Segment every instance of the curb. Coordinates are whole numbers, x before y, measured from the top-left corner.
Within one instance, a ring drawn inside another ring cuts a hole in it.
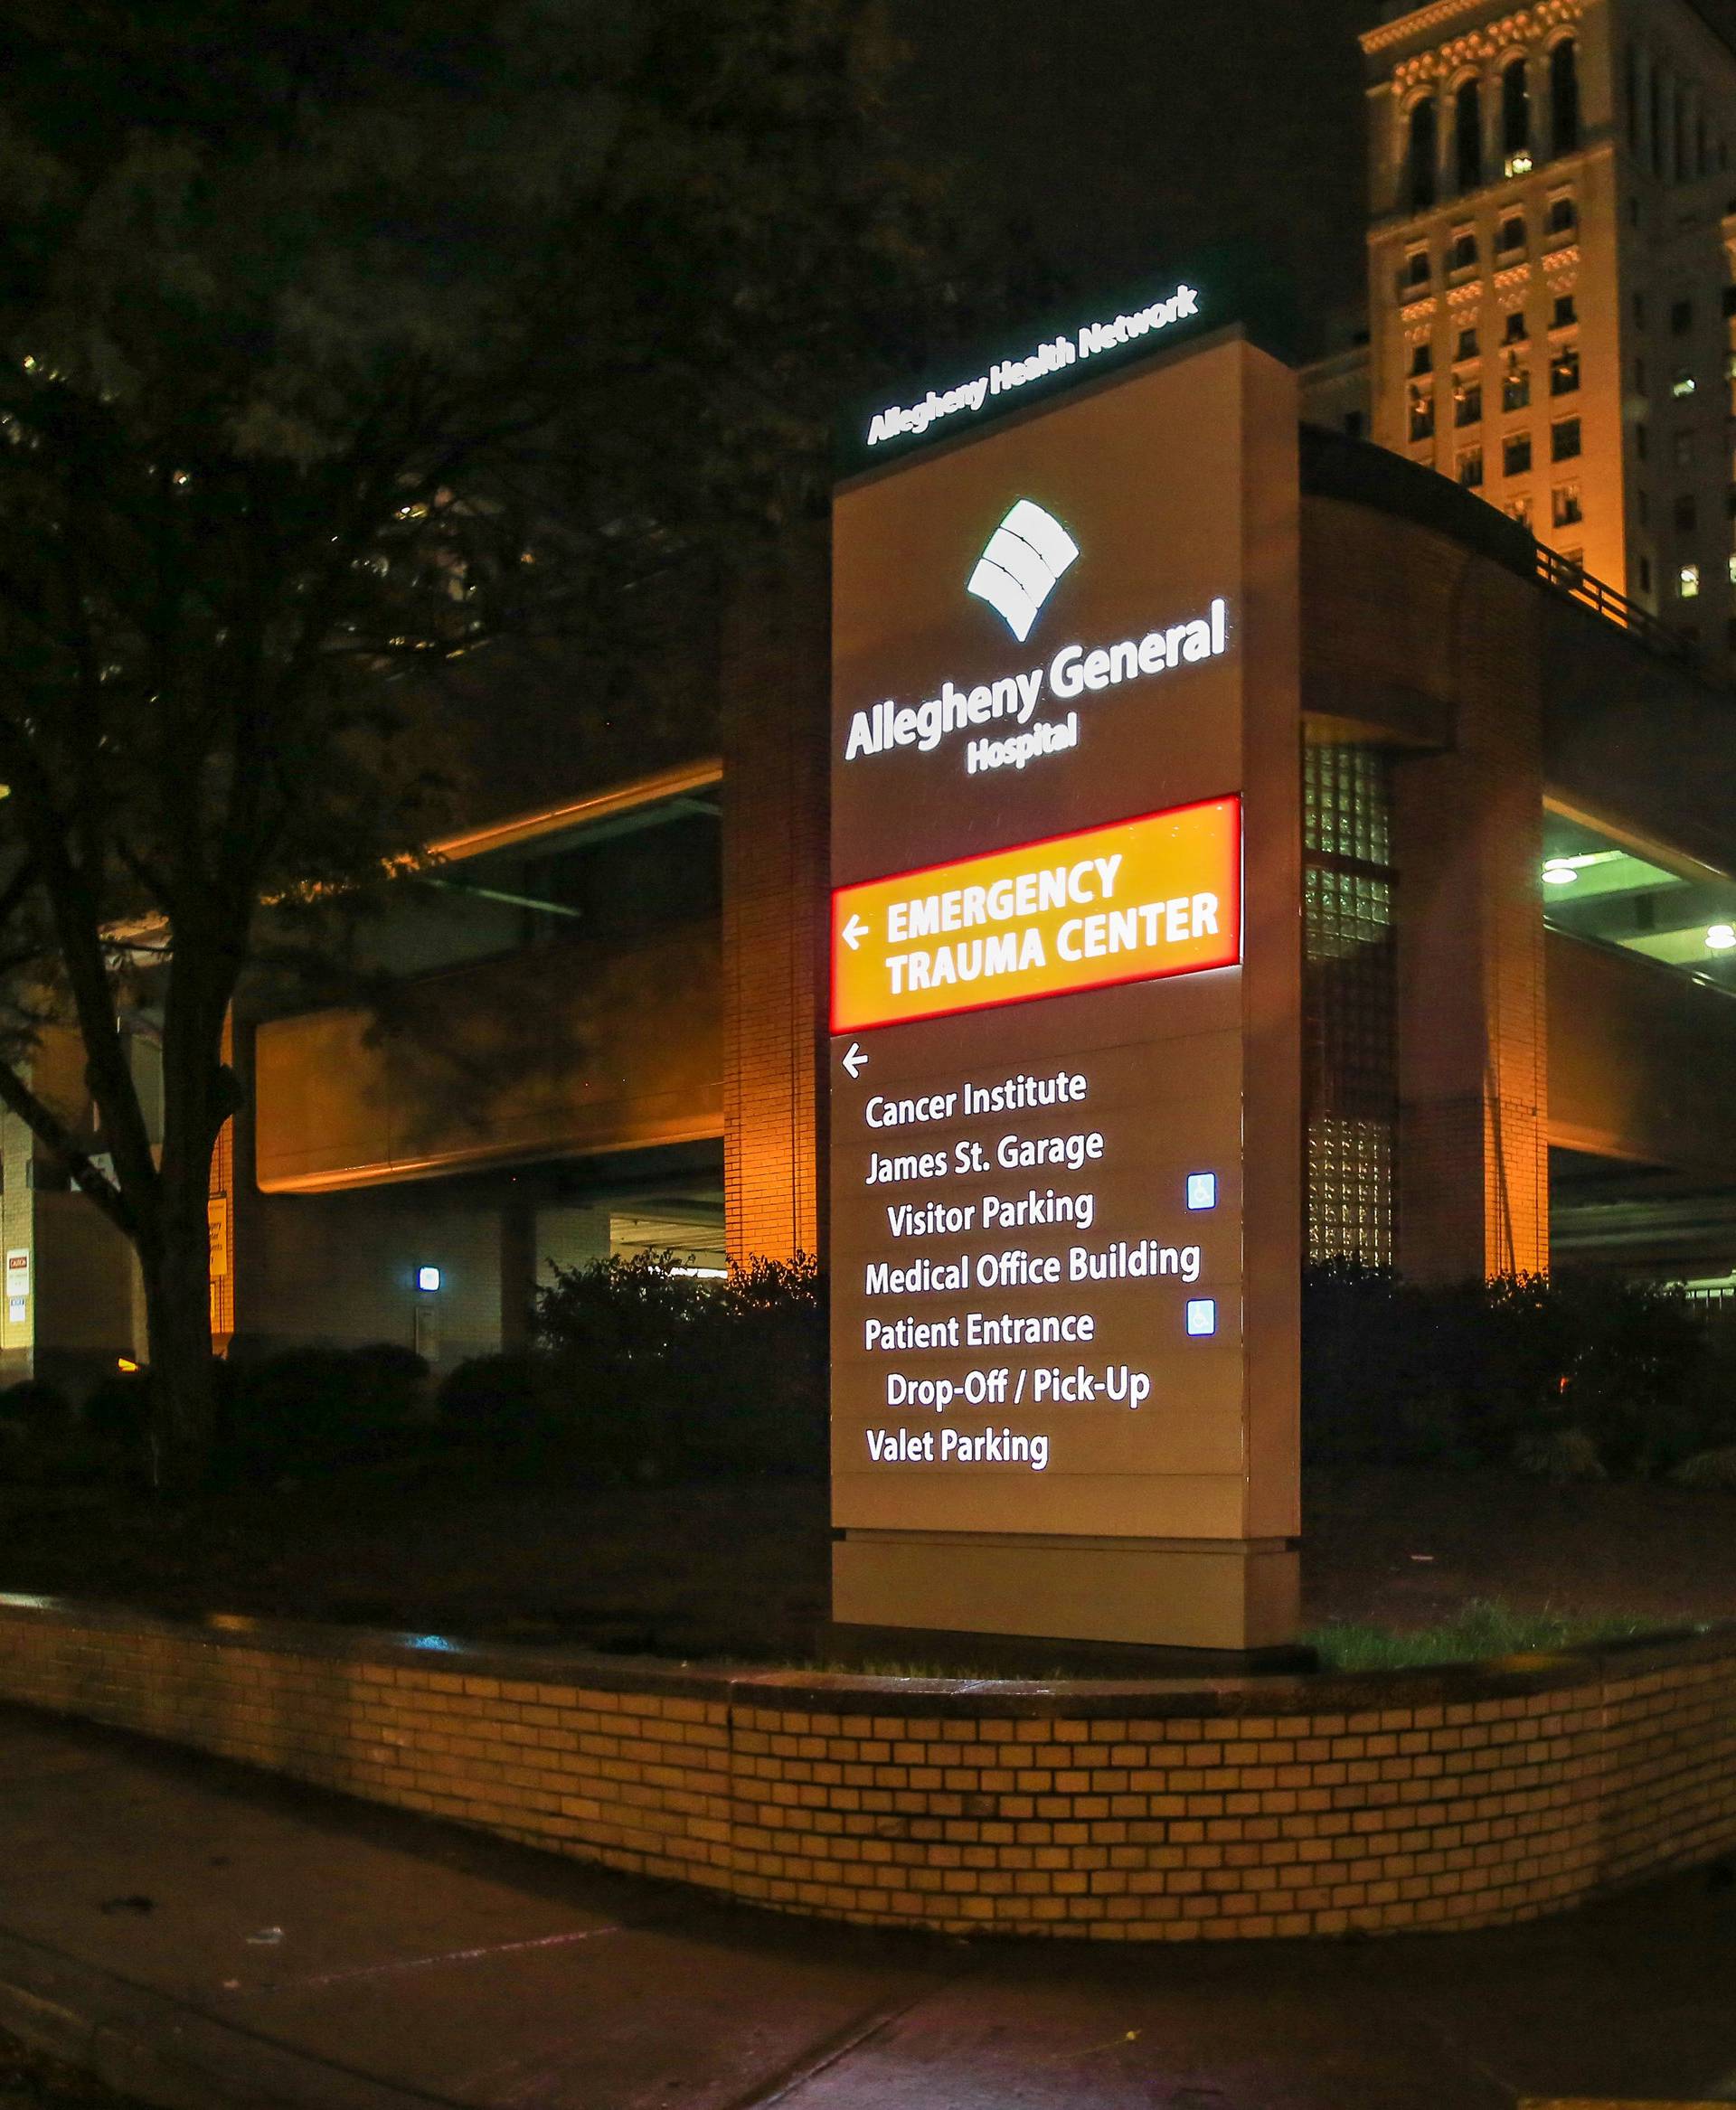
[[[15,1936],[0,1933],[0,2026],[29,2046],[93,2075],[107,2086],[166,2110],[450,2110],[449,2099],[399,2089],[218,2021],[183,2003]]]

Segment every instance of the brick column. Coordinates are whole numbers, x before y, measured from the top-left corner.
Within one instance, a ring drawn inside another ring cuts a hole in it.
[[[829,662],[828,560],[818,543],[753,584],[727,626],[722,677],[724,1072],[726,1230],[732,1260],[822,1250],[825,926],[826,899]]]
[[[1405,759],[1395,771],[1395,861],[1399,869],[1400,1268],[1418,1281],[1448,1281],[1511,1271],[1541,1271],[1548,1266],[1547,1069],[1543,938],[1538,878],[1543,856],[1539,597],[1529,584],[1477,560],[1467,560],[1448,621],[1457,738],[1449,753]]]

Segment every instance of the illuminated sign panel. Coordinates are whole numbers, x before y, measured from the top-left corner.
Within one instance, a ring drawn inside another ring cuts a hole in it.
[[[835,1618],[851,1625],[1241,1647],[1289,1637],[1295,1596],[1297,1317],[1301,1166],[1297,424],[1293,377],[1233,336],[1150,363],[844,487],[835,514],[830,1198]]]
[[[836,1033],[1235,965],[1240,961],[1240,802],[1227,798],[837,890],[833,901],[832,1031]]]

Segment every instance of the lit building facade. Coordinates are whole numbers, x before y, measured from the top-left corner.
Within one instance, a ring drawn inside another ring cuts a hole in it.
[[[1447,476],[1528,527],[1545,549],[1662,619],[1722,671],[1731,665],[1734,542],[1731,438],[1736,224],[1736,55],[1686,0],[1542,0],[1520,8],[1477,0],[1439,0],[1424,7],[1392,7],[1363,38],[1369,97],[1369,417],[1377,443]],[[1329,419],[1338,405],[1316,394],[1315,413]]]

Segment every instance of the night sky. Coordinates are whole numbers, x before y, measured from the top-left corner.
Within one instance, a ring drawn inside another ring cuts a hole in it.
[[[1321,328],[1333,311],[1359,306],[1363,296],[1364,132],[1363,62],[1356,34],[1381,18],[1380,0],[890,0],[895,28],[913,52],[903,89],[911,136],[924,150],[953,156],[987,210],[1028,220],[1042,250],[1090,288],[1161,279],[1178,254],[1231,240],[1250,243],[1291,272],[1302,314]],[[1736,38],[1736,0],[1697,0],[1703,14]]]

